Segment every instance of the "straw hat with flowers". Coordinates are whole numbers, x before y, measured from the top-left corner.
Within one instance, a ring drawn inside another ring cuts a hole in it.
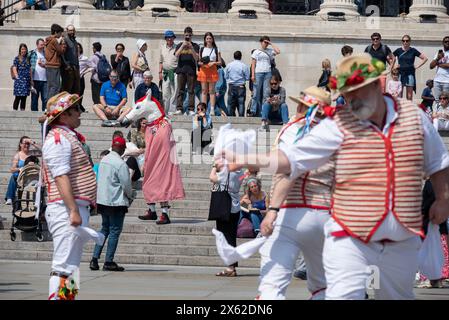
[[[379,79],[382,75],[386,75],[387,73],[385,64],[381,61],[371,57],[369,54],[363,54],[359,55],[352,55],[341,60],[337,65],[337,69],[335,75],[330,77],[329,85],[332,90],[336,90],[341,93],[345,93],[353,91],[363,87]]]
[[[47,119],[47,124],[50,124],[65,111],[70,108],[74,106],[79,102],[82,97],[76,94],[71,94],[64,91],[54,96],[48,100],[47,105],[46,117]]]

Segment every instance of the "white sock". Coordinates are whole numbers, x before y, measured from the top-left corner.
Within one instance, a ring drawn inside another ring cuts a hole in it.
[[[49,282],[49,299],[51,295],[54,294],[51,300],[56,300],[58,299],[58,295],[60,283],[60,277],[58,276],[51,276]]]
[[[162,212],[168,215],[169,213],[169,208],[165,207],[163,207],[162,210]]]
[[[150,211],[155,212],[156,210],[156,205],[154,204],[150,204],[149,207]]]

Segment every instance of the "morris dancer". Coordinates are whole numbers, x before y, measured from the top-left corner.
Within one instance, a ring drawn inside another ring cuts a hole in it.
[[[47,123],[51,129],[46,137],[43,147],[43,161],[44,179],[47,187],[48,203],[45,216],[49,230],[52,236],[54,248],[52,266],[49,284],[49,300],[74,300],[80,285],[73,281],[73,273],[77,271],[79,267],[84,243],[91,238],[99,244],[103,242],[104,236],[87,227],[89,222],[89,205],[96,205],[96,180],[88,156],[84,150],[80,141],[85,139],[75,129],[80,126],[80,120],[81,108],[79,104],[80,99],[79,95],[63,92],[49,99],[47,106]]]
[[[267,240],[260,250],[261,260],[259,294],[259,299],[285,299],[285,293],[290,282],[297,257],[301,249],[308,269],[307,278],[308,288],[312,295],[312,299],[324,299],[326,283],[322,261],[322,255],[324,240],[323,228],[329,217],[331,192],[334,176],[334,162],[330,161],[318,170],[305,173],[295,180],[289,180],[287,176],[279,174],[273,177],[272,199],[262,225],[274,225],[273,233]],[[297,143],[301,143],[300,139],[313,127],[318,123],[325,113],[336,109],[329,106],[331,102],[330,93],[321,88],[311,87],[305,90],[303,97],[289,97],[294,101],[298,103],[297,114],[280,132],[276,140],[276,147],[281,149]],[[290,189],[285,200],[285,188]]]
[[[144,198],[150,206],[145,215],[139,216],[141,220],[157,220],[155,202],[161,202],[162,212],[160,219],[155,223],[160,224],[169,224],[169,201],[174,200],[180,200],[185,198],[183,184],[180,169],[176,157],[176,144],[173,136],[171,124],[165,116],[165,112],[159,101],[151,97],[151,90],[146,96],[137,101],[132,110],[127,114],[121,124],[127,126],[131,122],[143,117],[147,119],[145,135],[145,151],[143,189]]]
[[[305,172],[321,167],[334,155],[336,159],[335,184],[331,205],[331,217],[325,226],[325,241],[323,253],[323,260],[327,282],[326,299],[364,299],[366,282],[372,273],[371,265],[377,267],[380,286],[375,291],[376,299],[414,299],[413,286],[415,273],[418,268],[418,252],[421,245],[422,228],[421,205],[421,189],[423,172],[430,177],[435,191],[436,199],[429,213],[430,219],[434,224],[441,224],[449,216],[449,156],[442,140],[422,111],[412,102],[383,95],[379,79],[385,72],[385,65],[367,55],[345,57],[337,66],[336,76],[330,79],[331,88],[340,90],[348,104],[336,113],[333,119],[326,119],[318,125],[298,144],[284,147],[267,155],[237,155],[229,151],[223,153],[225,160],[231,162],[231,170],[250,165],[267,172],[289,174],[293,180]],[[268,234],[272,228],[269,223],[261,226],[262,234]],[[217,159],[217,165],[220,170],[225,161]]]

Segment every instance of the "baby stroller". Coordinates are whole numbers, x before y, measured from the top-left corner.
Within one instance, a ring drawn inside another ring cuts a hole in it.
[[[13,209],[12,213],[13,217],[10,235],[12,241],[16,241],[16,234],[14,230],[15,228],[22,231],[27,232],[35,231],[37,241],[42,242],[44,239],[42,232],[42,221],[44,218],[45,207],[41,203],[38,217],[36,220],[36,212],[37,208],[35,205],[36,197],[38,190],[40,167],[36,162],[28,162],[24,167],[21,168],[17,181],[17,191],[16,198],[13,203]],[[41,202],[43,201],[43,191],[41,191]]]

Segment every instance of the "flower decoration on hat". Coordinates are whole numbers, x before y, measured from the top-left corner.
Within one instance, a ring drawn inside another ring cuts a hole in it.
[[[370,63],[363,63],[359,64],[356,62],[353,63],[351,67],[350,72],[339,74],[330,77],[329,86],[332,90],[338,90],[340,91],[345,88],[358,85],[364,83],[366,80],[379,77],[386,69],[385,64],[381,61],[377,59],[373,58]]]
[[[62,113],[77,103],[81,98],[78,94],[70,94],[66,92],[63,92],[55,96],[50,99],[47,104],[47,110],[46,115],[49,124],[57,117]]]

